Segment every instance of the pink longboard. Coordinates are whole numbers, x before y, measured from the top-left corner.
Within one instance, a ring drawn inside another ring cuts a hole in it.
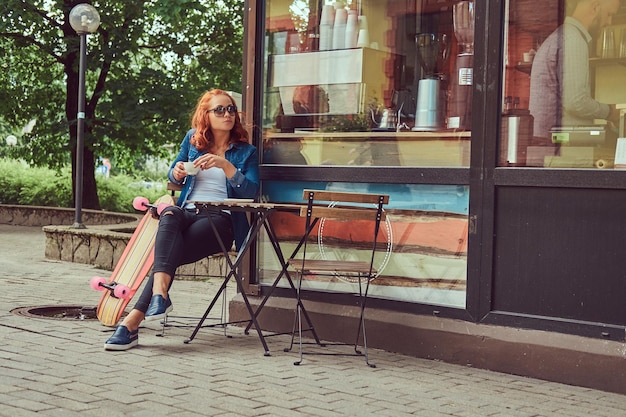
[[[174,204],[173,196],[166,195],[161,197],[153,204],[149,204],[148,200],[142,197],[136,197],[133,202],[133,206],[138,210],[146,212],[137,227],[120,258],[113,272],[108,280],[103,277],[93,277],[90,282],[92,288],[103,291],[96,313],[98,318],[103,325],[110,326],[116,325],[128,304],[147,275],[152,267],[154,259],[154,244],[159,220],[155,216],[160,214],[164,208]]]

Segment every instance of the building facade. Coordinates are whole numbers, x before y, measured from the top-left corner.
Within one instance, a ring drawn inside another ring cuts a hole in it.
[[[620,103],[626,103],[626,9],[616,0],[600,0],[599,11],[582,9],[587,2],[567,5],[563,0],[357,0],[347,1],[247,0],[243,102],[261,156],[262,198],[274,202],[301,202],[303,188],[386,192],[391,196],[381,240],[384,248],[376,262],[379,274],[370,287],[367,319],[376,322],[370,332],[373,345],[394,351],[621,392],[624,371],[615,371],[615,361],[624,359],[626,316],[626,258],[622,253],[626,207],[624,127]],[[353,304],[354,283],[340,277],[324,280],[310,277],[302,283],[308,299],[336,323],[349,319],[342,308]],[[280,268],[261,240],[250,273],[261,293],[267,290]],[[359,256],[359,251],[341,247],[350,231],[328,228],[319,230],[317,246],[321,257]],[[294,216],[286,215],[274,220],[286,252],[295,246],[302,223]],[[283,322],[289,293],[283,281],[273,296],[277,307],[266,312],[268,328]],[[570,45],[570,37],[584,39],[585,49]],[[329,323],[328,338],[342,338]]]

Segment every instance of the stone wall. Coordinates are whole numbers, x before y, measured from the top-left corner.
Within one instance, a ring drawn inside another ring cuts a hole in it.
[[[45,257],[49,259],[88,264],[102,269],[113,270],[131,237],[131,233],[118,232],[101,226],[97,227],[89,226],[84,229],[76,229],[66,226],[49,225],[42,227],[46,237]]]
[[[6,224],[20,226],[41,227],[46,239],[45,252],[45,258],[55,260],[88,264],[101,269],[112,271],[125,249],[142,215],[105,212],[93,210],[82,210],[82,220],[86,228],[82,229],[73,228],[75,209],[30,206],[8,205],[0,205],[0,224]],[[205,279],[211,277],[223,277],[226,270],[226,261],[223,256],[212,256],[192,264],[181,266],[177,272],[177,277],[181,279]]]
[[[20,226],[73,225],[76,210],[68,208],[59,208],[39,206],[0,205],[0,224],[6,224]],[[82,209],[82,220],[85,225],[117,225],[125,223],[133,229],[142,215],[106,212],[94,210]]]

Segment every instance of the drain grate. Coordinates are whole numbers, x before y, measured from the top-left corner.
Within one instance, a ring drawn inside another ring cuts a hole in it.
[[[21,316],[36,318],[40,318],[58,320],[96,320],[96,307],[86,306],[60,306],[41,306],[21,307],[11,310],[11,313]]]

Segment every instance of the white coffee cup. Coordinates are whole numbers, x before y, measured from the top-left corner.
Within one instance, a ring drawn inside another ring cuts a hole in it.
[[[200,171],[200,167],[195,167],[193,164],[193,162],[184,162],[184,169],[188,175],[195,175]]]

